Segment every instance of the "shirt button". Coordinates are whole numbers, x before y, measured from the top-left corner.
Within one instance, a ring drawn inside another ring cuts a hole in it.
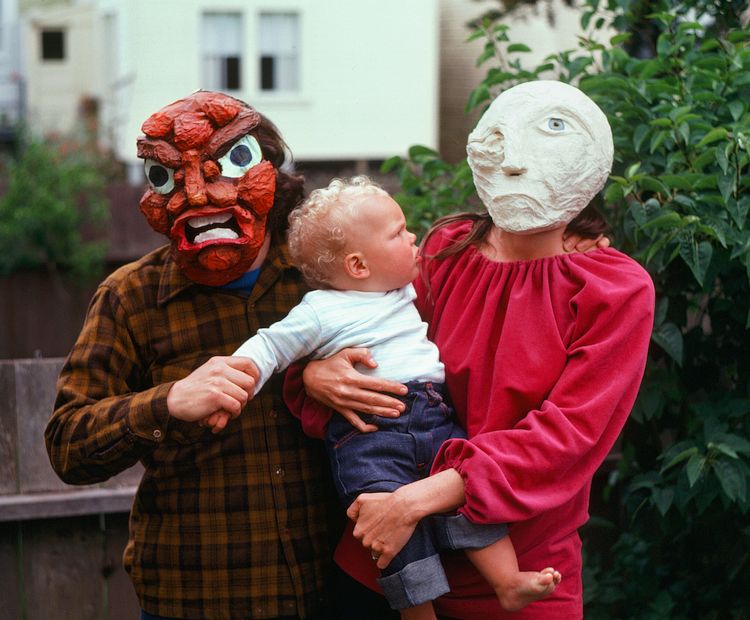
[[[280,467],[276,469],[275,474],[278,476],[284,476],[285,472],[283,468],[281,467]]]
[[[277,413],[275,410],[271,410],[269,413],[269,417],[273,419],[277,418]]]
[[[162,436],[162,431],[158,429],[157,429],[153,431],[153,437],[157,440],[161,440]]]

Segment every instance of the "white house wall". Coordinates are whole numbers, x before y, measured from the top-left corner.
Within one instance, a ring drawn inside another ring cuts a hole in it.
[[[119,158],[134,162],[135,140],[146,117],[165,104],[204,86],[201,75],[201,19],[203,12],[234,12],[243,14],[242,90],[229,93],[250,103],[277,124],[298,160],[378,159],[402,153],[415,142],[437,147],[439,34],[438,0],[157,0],[94,0],[97,12],[97,32],[88,34],[90,48],[95,49],[99,40],[104,47],[95,54],[96,68],[90,68],[82,58],[86,71],[98,76],[98,84],[84,83],[69,71],[53,76],[37,67],[35,76],[65,95],[34,92],[34,108],[39,117],[55,116],[68,122],[75,89],[98,93],[101,98],[103,131],[112,137]],[[300,89],[296,94],[266,94],[259,89],[256,31],[260,12],[297,12],[300,22]],[[77,65],[75,73],[85,68]]]
[[[31,128],[38,133],[60,132],[66,133],[74,130],[78,117],[78,110],[82,97],[100,95],[100,85],[98,67],[99,51],[96,46],[97,19],[95,10],[89,5],[33,9],[24,16],[24,43],[27,101],[27,119]],[[44,28],[60,28],[65,30],[65,56],[64,60],[42,61],[40,34]]]

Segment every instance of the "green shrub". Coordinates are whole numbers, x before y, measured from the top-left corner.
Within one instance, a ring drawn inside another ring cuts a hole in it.
[[[87,282],[97,277],[103,268],[106,249],[104,241],[86,239],[85,232],[91,236],[108,220],[108,206],[104,198],[104,179],[96,164],[80,150],[53,143],[28,139],[16,159],[8,161],[5,174],[7,186],[0,202],[0,275],[7,275],[17,271],[42,267],[54,272],[68,274],[77,280]]]
[[[498,92],[524,80],[556,78],[577,84],[601,106],[609,118],[615,139],[615,168],[603,196],[615,246],[637,258],[652,273],[657,289],[657,313],[645,380],[623,438],[623,455],[605,490],[621,518],[609,527],[617,539],[610,553],[586,553],[585,584],[586,618],[749,618],[747,585],[750,581],[750,522],[748,492],[750,469],[750,232],[747,219],[750,208],[750,32],[740,26],[738,14],[745,2],[585,0],[581,26],[593,29],[590,38],[581,38],[579,49],[556,54],[534,69],[523,68],[521,58],[528,47],[510,42],[507,27],[489,17],[472,36],[487,41],[479,63],[489,65],[484,81],[472,92],[467,109],[486,105]],[[385,163],[404,183],[397,198],[408,212],[408,222],[422,224],[443,213],[462,209],[474,199],[465,161],[452,167],[424,147],[413,147],[409,159],[392,158]],[[646,24],[656,33],[651,57],[639,58],[630,31]],[[593,40],[611,23],[619,32],[605,46]],[[695,21],[694,15],[713,15],[711,27]]]

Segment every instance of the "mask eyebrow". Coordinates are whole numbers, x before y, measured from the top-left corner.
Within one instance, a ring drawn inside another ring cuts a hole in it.
[[[240,112],[235,119],[225,126],[217,130],[208,142],[205,148],[206,152],[212,156],[217,158],[223,155],[235,141],[247,134],[260,123],[260,116],[255,110],[245,109]]]
[[[166,166],[172,168],[178,168],[181,164],[181,154],[179,150],[169,143],[163,140],[149,138],[141,136],[137,140],[137,157],[144,159],[153,159]]]

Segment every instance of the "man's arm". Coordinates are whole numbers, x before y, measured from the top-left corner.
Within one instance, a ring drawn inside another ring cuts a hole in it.
[[[145,354],[134,340],[128,328],[128,318],[116,293],[107,286],[101,286],[94,296],[81,332],[61,372],[54,412],[45,431],[46,444],[52,466],[63,481],[72,484],[89,484],[103,481],[131,466],[165,441],[189,442],[206,432],[199,425],[189,423],[220,409],[238,414],[253,388],[252,378],[243,371],[248,361],[234,358],[213,358],[182,379],[155,386],[148,384]]]

